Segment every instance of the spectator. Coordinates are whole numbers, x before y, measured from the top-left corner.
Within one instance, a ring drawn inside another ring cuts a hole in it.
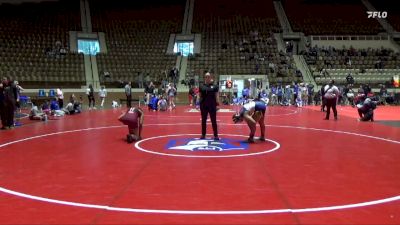
[[[39,110],[37,106],[36,105],[32,105],[32,107],[29,115],[29,119],[32,120],[42,120],[44,121],[46,119],[47,115]]]
[[[61,88],[57,88],[56,92],[56,96],[58,101],[59,107],[62,108],[64,107],[64,97],[63,92]]]
[[[131,82],[128,82],[125,86],[125,93],[127,101],[127,107],[130,108],[131,108],[132,94],[131,86]]]
[[[107,95],[107,91],[105,87],[106,86],[102,86],[100,90],[99,91],[99,95],[101,103],[101,107],[103,108],[104,106],[104,102]]]
[[[146,87],[144,91],[144,92],[146,96],[146,103],[149,104],[150,104],[150,99],[153,94],[154,96],[154,90],[155,88],[153,82],[150,82]]]
[[[157,104],[158,104],[158,110],[161,111],[166,111],[168,106],[168,104],[165,98],[161,95],[160,94],[159,100]]]
[[[93,88],[92,84],[89,84],[89,86],[86,91],[86,93],[88,97],[89,104],[88,107],[89,105],[89,110],[93,109],[91,108],[96,109],[95,104],[94,92],[94,88]]]
[[[138,88],[143,88],[143,81],[144,83],[143,77],[143,73],[139,72],[137,72],[138,86]]]
[[[334,119],[336,120],[338,119],[336,106],[339,94],[339,90],[334,84],[334,80],[331,80],[329,84],[324,87],[325,94],[324,96],[326,100],[327,111],[326,114],[325,120],[329,120],[330,113],[330,109],[332,108],[334,115]]]
[[[353,86],[354,82],[354,78],[353,77],[350,72],[346,77],[346,81],[348,85]]]
[[[3,87],[3,94],[4,98],[3,103],[3,109],[4,111],[1,117],[3,124],[2,130],[3,129],[10,129],[14,127],[14,113],[16,109],[17,104],[19,101],[18,96],[18,92],[17,87],[16,87],[14,82],[8,77],[3,77],[2,83]]]
[[[173,83],[170,83],[166,90],[168,98],[169,106],[170,110],[171,110],[176,107],[175,104],[174,99],[175,101],[175,97],[177,93],[177,91]]]

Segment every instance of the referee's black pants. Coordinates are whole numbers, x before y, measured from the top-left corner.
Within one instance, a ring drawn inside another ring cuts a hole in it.
[[[327,108],[326,117],[325,119],[329,119],[330,113],[330,109],[332,108],[334,114],[334,118],[337,119],[337,111],[336,106],[337,102],[336,98],[331,99],[325,98],[326,100],[326,104]]]
[[[6,127],[8,126],[7,123],[5,109],[5,107],[3,103],[4,102],[0,102],[0,115],[2,126],[2,127]]]
[[[214,134],[214,137],[218,137],[218,131],[216,118],[216,114],[217,110],[216,106],[202,105],[200,106],[201,114],[202,122],[201,120],[202,130],[202,134],[201,132],[202,137],[205,137],[206,133],[206,126],[208,114],[210,114],[210,117]]]
[[[131,106],[132,96],[130,95],[126,95],[127,99],[127,108],[131,108]]]

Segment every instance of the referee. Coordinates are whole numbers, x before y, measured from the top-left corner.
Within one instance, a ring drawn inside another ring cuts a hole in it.
[[[206,137],[206,125],[208,114],[210,114],[210,117],[214,134],[214,140],[219,140],[218,134],[216,117],[217,107],[219,104],[219,89],[218,85],[214,84],[210,73],[206,72],[204,78],[205,76],[205,81],[203,85],[200,86],[200,103],[201,117],[202,121],[201,123],[202,127],[202,131],[200,139],[205,139]]]

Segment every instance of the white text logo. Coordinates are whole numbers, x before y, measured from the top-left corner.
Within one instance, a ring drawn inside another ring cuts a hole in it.
[[[367,11],[368,17],[369,18],[387,18],[387,12],[385,11],[381,12],[375,11]]]

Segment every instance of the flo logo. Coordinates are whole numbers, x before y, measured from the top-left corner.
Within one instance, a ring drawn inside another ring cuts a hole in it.
[[[379,11],[367,11],[368,17],[369,18],[387,18],[387,12],[385,11],[381,12]]]
[[[233,139],[222,139],[217,141],[210,139],[197,139],[183,138],[181,139],[170,140],[166,145],[166,149],[171,150],[175,150],[198,151],[219,151],[240,150],[248,150],[248,143]]]

